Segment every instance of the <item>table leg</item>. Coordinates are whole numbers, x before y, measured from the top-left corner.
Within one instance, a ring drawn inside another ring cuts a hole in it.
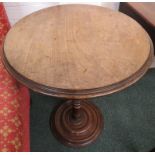
[[[89,144],[91,143],[98,137],[102,130],[103,124],[102,116],[100,110],[94,105],[90,103],[89,104],[87,100],[68,100],[58,108],[51,119],[51,128],[53,131],[55,136],[63,143],[69,146],[78,147],[84,146]]]

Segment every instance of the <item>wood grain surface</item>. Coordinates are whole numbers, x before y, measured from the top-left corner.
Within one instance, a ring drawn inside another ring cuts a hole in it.
[[[147,70],[151,62],[153,54],[152,53],[153,49],[150,38],[144,29],[135,21],[129,17],[121,13],[102,7],[89,5],[63,5],[47,8],[32,14],[24,18],[14,25],[7,35],[4,45],[4,55],[3,60],[6,67],[17,79],[33,89],[49,95],[76,98],[80,98],[104,95],[124,88],[138,80]],[[94,95],[91,95],[92,90],[97,91],[98,88],[103,88]],[[70,95],[63,91],[69,91]],[[73,96],[77,93],[78,97]],[[86,93],[82,91],[87,89]],[[28,82],[24,82],[26,78]],[[35,84],[32,88],[31,84]]]

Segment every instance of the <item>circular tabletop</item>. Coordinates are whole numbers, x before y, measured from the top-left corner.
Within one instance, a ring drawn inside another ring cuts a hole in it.
[[[146,72],[150,65],[153,55],[153,48],[151,40],[146,32],[136,21],[124,14],[102,7],[90,5],[78,5],[64,5],[56,6],[44,9],[31,14],[22,19],[14,25],[8,33],[4,42],[3,55],[3,60],[4,64],[10,73],[18,80],[34,90],[48,95],[61,97],[74,98],[82,98],[99,96],[112,93],[122,89],[130,85],[139,79]]]

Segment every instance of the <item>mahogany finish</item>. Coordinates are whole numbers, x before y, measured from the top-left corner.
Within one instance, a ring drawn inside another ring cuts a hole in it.
[[[51,127],[53,131],[55,136],[63,143],[67,145],[75,147],[79,147],[87,145],[93,142],[100,134],[102,130],[103,124],[102,116],[100,110],[94,105],[90,103],[86,100],[68,100],[57,109],[55,113],[54,118],[51,122]]]
[[[20,80],[31,87],[33,82],[36,90],[46,94],[54,96],[80,99],[78,98],[92,97],[110,94],[126,87],[130,85],[142,76],[147,69],[151,60],[152,53],[149,36],[141,26],[135,21],[123,14],[106,8],[89,5],[64,5],[47,8],[34,13],[22,19],[14,25],[7,35],[4,46],[5,56],[13,73],[13,69],[21,75]],[[22,39],[18,40],[21,35]]]
[[[151,39],[145,30],[135,21],[129,17],[121,13],[102,7],[90,5],[62,5],[41,10],[30,15],[24,18],[14,25],[7,35],[3,46],[2,59],[7,70],[20,82],[24,84],[33,90],[47,95],[66,98],[68,100],[57,109],[51,120],[51,126],[56,137],[65,144],[71,146],[78,147],[87,145],[91,143],[100,135],[103,126],[103,122],[101,114],[98,108],[85,99],[113,93],[123,89],[134,83],[145,74],[151,64],[153,57],[153,47]]]

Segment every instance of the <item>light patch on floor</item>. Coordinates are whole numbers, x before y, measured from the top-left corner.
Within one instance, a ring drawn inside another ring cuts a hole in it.
[[[155,56],[152,64],[151,67],[151,68],[155,68]]]

